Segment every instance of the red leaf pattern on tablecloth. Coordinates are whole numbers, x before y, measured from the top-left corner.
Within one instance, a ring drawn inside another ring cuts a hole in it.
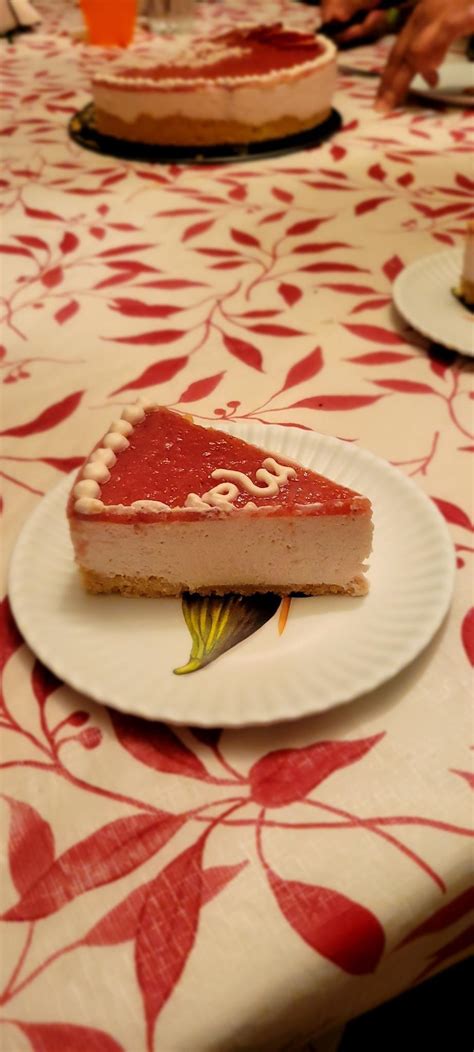
[[[88,1052],[125,1052],[124,1047],[104,1031],[92,1027],[61,1023],[39,1023],[16,1021],[14,1023],[30,1041],[33,1052],[85,1052],[86,1048]]]
[[[36,660],[33,667],[31,677],[33,692],[40,706],[44,706],[49,696],[57,689],[61,686],[62,681],[52,672],[38,660]]]
[[[281,282],[278,287],[278,292],[286,304],[291,307],[302,298],[302,292],[298,287],[292,284],[284,282]]]
[[[367,295],[375,292],[376,290],[369,286],[358,285],[351,283],[331,283],[323,282],[319,287],[345,294],[360,295],[362,294]]]
[[[272,195],[277,199],[287,204],[291,203],[293,201],[294,195],[285,190],[281,189],[277,187],[273,187],[271,191]]]
[[[149,881],[137,888],[93,926],[81,941],[81,945],[115,945],[135,938],[141,913],[152,887],[153,881]],[[205,905],[220,893],[246,866],[248,862],[244,861],[235,865],[224,865],[202,870],[201,879],[201,905]]]
[[[377,181],[383,182],[387,177],[387,173],[379,163],[375,163],[368,168],[367,174],[373,179]]]
[[[154,346],[172,343],[180,339],[184,334],[184,330],[167,329],[163,329],[127,336],[121,336],[103,337],[103,339],[119,343],[140,346]]]
[[[33,208],[28,206],[24,206],[25,215],[33,219],[50,220],[60,220],[63,218],[56,213],[46,210]]]
[[[404,265],[398,256],[394,255],[383,264],[383,271],[391,283],[397,278],[400,272],[404,269]]]
[[[138,300],[130,298],[121,297],[114,300],[111,306],[112,309],[123,315],[133,317],[167,317],[180,311],[181,307],[163,304],[148,304]]]
[[[317,218],[300,221],[291,225],[286,231],[287,236],[298,236],[314,232],[321,224],[328,221],[329,217],[323,217],[321,218]]]
[[[49,289],[53,288],[60,284],[63,280],[64,274],[63,270],[59,265],[45,272],[41,276],[41,281],[45,287]]]
[[[22,896],[19,902],[4,913],[3,918],[11,921],[32,920],[47,916],[60,909],[68,902],[89,890],[114,881],[134,870],[162,847],[182,825],[184,818],[160,812],[156,814],[137,814],[108,823],[86,838],[77,842],[56,859],[49,869]]]
[[[390,364],[408,360],[413,356],[407,355],[396,352],[384,351],[378,351],[352,357],[348,360],[359,364],[370,365],[379,365]]]
[[[114,730],[119,742],[135,759],[156,771],[178,774],[182,776],[208,781],[213,780],[200,760],[179,738],[169,727],[162,723],[148,724],[138,718],[115,712],[110,712]]]
[[[181,239],[184,242],[205,232],[211,228],[214,224],[214,220],[211,219],[190,225],[184,232]]]
[[[346,242],[336,241],[331,241],[329,242],[318,242],[304,243],[300,245],[296,245],[293,250],[295,255],[304,254],[314,254],[323,252],[338,248],[348,248],[352,247]]]
[[[390,379],[388,380],[371,381],[374,383],[383,388],[391,391],[404,393],[407,394],[431,394],[435,393],[433,388],[430,385],[413,381]]]
[[[474,607],[472,607],[464,617],[461,628],[461,635],[462,641],[466,655],[471,665],[474,666]]]
[[[234,865],[221,865],[203,869],[201,875],[201,904],[205,905],[217,896],[234,878],[238,876],[247,865],[247,860]]]
[[[191,401],[196,401],[209,396],[217,387],[225,374],[224,371],[214,375],[191,383],[181,395],[178,400],[178,404]]]
[[[23,437],[38,433],[55,427],[66,419],[75,411],[79,404],[85,391],[78,391],[53,404],[43,411],[36,417],[27,423],[6,429],[0,433],[3,436]]]
[[[426,978],[441,965],[452,958],[463,955],[474,946],[474,925],[470,925],[465,931],[451,940],[432,954],[430,962],[417,977],[417,982]]]
[[[74,298],[57,311],[54,316],[56,321],[61,325],[72,318],[80,309],[79,304]]]
[[[355,314],[370,310],[377,310],[390,304],[392,300],[388,297],[381,297],[364,301],[351,309],[351,314]]]
[[[136,939],[135,959],[137,975],[143,998],[150,1046],[156,1018],[168,999],[183,970],[195,940],[201,903],[203,838],[169,862],[152,884],[142,911]],[[170,910],[170,900],[174,906]]]
[[[344,327],[346,330],[354,335],[371,342],[386,344],[399,344],[405,341],[397,334],[379,326],[346,324]]]
[[[128,279],[141,274],[156,272],[158,268],[152,266],[136,260],[109,260],[107,260],[107,267],[113,270],[126,271]]]
[[[361,408],[376,402],[382,396],[342,395],[321,395],[304,399],[292,404],[289,408],[300,408],[319,409],[323,411],[344,411]]]
[[[187,279],[165,279],[156,279],[141,283],[143,287],[175,291],[184,289],[200,287],[204,287],[205,283],[201,281],[195,281]]]
[[[383,928],[373,912],[342,894],[330,888],[311,885],[293,880],[284,880],[269,868],[267,874],[271,888],[281,911],[292,928],[311,948],[351,975],[368,975],[376,969],[384,949],[385,939]]]
[[[76,469],[83,463],[84,457],[39,457],[38,459],[42,462],[51,466],[63,472],[67,473]]]
[[[392,198],[386,195],[381,197],[364,199],[355,208],[355,213],[359,216],[375,210],[380,207],[379,206]]]
[[[48,246],[46,242],[41,238],[35,236],[29,235],[17,235],[16,238],[21,244],[26,245],[30,247],[35,248],[42,250],[47,250]]]
[[[469,888],[454,899],[447,905],[442,907],[434,912],[423,922],[411,931],[403,940],[399,946],[403,946],[414,940],[425,936],[434,934],[454,924],[468,913],[474,910],[474,888]]]
[[[107,278],[103,279],[94,285],[94,289],[99,290],[110,287],[126,283],[130,280],[131,275],[126,272],[121,272],[123,273],[114,274]]]
[[[259,225],[264,225],[276,222],[280,220],[285,214],[285,212],[281,211],[280,212],[276,212],[265,216],[259,220]]]
[[[237,243],[245,246],[261,248],[259,240],[254,236],[242,231],[235,229],[231,228],[230,233],[233,240]]]
[[[0,245],[0,253],[9,254],[23,256],[30,258],[32,257],[32,253],[25,248],[15,245],[2,244],[4,245]]]
[[[122,255],[124,253],[134,253],[155,247],[152,243],[136,244],[132,243],[104,250],[97,254],[99,258],[109,259],[118,255]],[[141,266],[141,264],[136,264],[132,263],[132,266]]]
[[[254,764],[249,773],[249,779],[253,800],[265,807],[280,807],[305,798],[309,792],[336,771],[359,760],[379,742],[384,735],[378,734],[369,738],[351,741],[323,741],[298,749],[282,749],[269,753]]]
[[[286,376],[282,389],[283,391],[311,379],[320,372],[323,366],[322,348],[316,346],[316,348],[290,368]]]
[[[137,933],[139,919],[153,882],[147,881],[129,894],[98,921],[87,933],[81,941],[83,946],[107,946],[116,945],[134,939]]]
[[[472,532],[474,531],[474,526],[465,511],[457,505],[450,501],[436,497],[431,498],[437,506],[446,521],[452,524],[457,525]]]
[[[54,858],[54,836],[50,825],[32,806],[3,794],[4,800],[8,803],[11,813],[8,846],[8,853],[11,877],[20,896],[52,865]]]
[[[460,770],[452,769],[452,773],[457,775],[467,782],[470,788],[474,789],[474,773]],[[474,665],[474,660],[472,662]]]
[[[113,391],[111,395],[116,395],[128,390],[137,390],[147,387],[151,387],[157,384],[168,382],[184,368],[188,361],[188,356],[181,356],[162,360],[151,365],[146,369],[137,377]]]
[[[301,268],[303,272],[312,274],[319,273],[341,272],[342,273],[368,273],[367,268],[357,266],[355,264],[339,262],[317,262]]]
[[[67,254],[73,251],[78,247],[79,243],[79,238],[73,233],[67,230],[64,234],[59,246],[62,253]]]
[[[0,649],[0,671],[2,670],[11,656],[23,644],[23,639],[17,627],[12,615],[8,597],[6,596],[0,601],[0,637],[2,641],[2,645]]]
[[[271,336],[274,337],[290,337],[302,335],[301,331],[290,327],[272,323],[259,323],[256,325],[250,326],[250,330],[258,334]]]
[[[262,355],[259,349],[249,342],[233,336],[223,333],[223,343],[230,354],[245,364],[261,372],[263,371],[263,366]]]

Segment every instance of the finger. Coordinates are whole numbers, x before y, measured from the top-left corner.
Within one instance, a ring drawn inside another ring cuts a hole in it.
[[[415,10],[400,34],[391,52],[379,86],[375,107],[378,111],[387,112],[402,101],[413,77],[418,71],[431,83],[434,71],[441,63],[451,43],[459,34],[459,27],[466,24],[466,17],[453,8],[448,17],[444,16],[428,22],[422,6]],[[469,19],[474,16],[474,4],[468,10]]]
[[[439,74],[435,69],[425,71],[421,74],[423,78],[431,89],[437,86],[439,78]]]
[[[345,21],[354,14],[352,3],[348,0],[323,0],[320,7],[321,17],[323,23],[332,20]]]
[[[418,19],[414,13],[411,17],[400,33],[389,54],[387,62],[382,74],[381,80],[377,94],[377,102],[387,99],[394,82],[402,69],[406,71],[409,67],[407,60],[407,54],[409,54],[413,41],[416,37]],[[384,106],[375,106],[379,109],[384,109]]]
[[[413,14],[400,34],[390,54],[386,69],[387,76],[394,76],[399,65],[406,62],[410,67],[421,72],[423,66],[435,67],[442,61],[450,45],[459,34],[459,29],[462,24],[459,13],[454,9],[448,16],[444,15],[431,21],[427,21],[427,16],[420,7]]]
[[[376,97],[375,108],[378,112],[388,112],[400,104],[404,98],[415,72],[406,62],[400,62],[397,66],[393,74],[388,77],[384,74]]]
[[[322,22],[333,20],[344,22],[351,18],[354,14],[362,10],[369,10],[377,6],[379,0],[323,0],[320,7]]]
[[[378,11],[372,11],[366,18],[363,23],[352,27],[337,36],[337,43],[348,43],[363,38],[374,37],[384,32],[386,28],[386,17],[385,13]]]

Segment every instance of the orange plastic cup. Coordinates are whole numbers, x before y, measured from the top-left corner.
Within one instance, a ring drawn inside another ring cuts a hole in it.
[[[136,18],[137,0],[79,0],[87,29],[87,38],[89,43],[97,45],[127,47],[132,40]]]

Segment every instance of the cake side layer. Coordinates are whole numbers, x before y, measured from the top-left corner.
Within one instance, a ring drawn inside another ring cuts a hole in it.
[[[131,530],[120,524],[81,519],[71,520],[71,533],[77,561],[82,569],[102,577],[157,578],[183,590],[199,592],[201,588],[231,590],[243,585],[250,590],[304,590],[309,585],[326,585],[344,588],[355,578],[363,575],[365,561],[371,551],[372,527],[370,515],[318,517],[314,516],[274,518],[257,514],[250,516],[234,515],[205,521],[138,523]]]
[[[157,145],[187,146],[194,147],[224,144],[235,144],[251,142],[260,142],[292,136],[317,127],[329,118],[332,109],[314,112],[306,121],[295,117],[282,117],[277,120],[252,125],[236,121],[191,119],[178,115],[170,116],[163,119],[155,119],[146,115],[141,115],[132,123],[125,123],[118,117],[96,110],[96,125],[103,135],[135,142]]]
[[[291,118],[304,122],[329,111],[336,85],[336,59],[331,57],[325,63],[303,75],[280,74],[262,83],[252,82],[248,85],[220,86],[210,81],[191,86],[186,85],[186,90],[165,90],[160,86],[144,88],[94,83],[93,92],[98,130],[106,134],[104,124],[105,116],[118,119],[123,125],[132,125],[141,118],[147,117],[154,121],[180,117],[190,121],[236,123],[251,127]]]
[[[183,582],[179,583],[156,577],[136,578],[125,575],[117,575],[111,576],[103,575],[81,568],[81,576],[86,590],[93,594],[119,594],[125,597],[158,598],[176,598],[189,590]],[[270,588],[265,585],[252,586],[235,584],[231,586],[222,585],[211,588],[199,587],[198,595],[226,595],[230,593],[241,595],[265,594],[271,591],[274,594],[284,596],[298,592],[308,596],[331,594],[343,594],[353,596],[364,596],[368,589],[364,575],[354,578],[344,586],[317,584],[276,583]]]

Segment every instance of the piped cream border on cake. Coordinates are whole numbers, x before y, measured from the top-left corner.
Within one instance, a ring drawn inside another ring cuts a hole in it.
[[[286,79],[291,80],[303,77],[312,71],[318,69],[327,62],[335,59],[337,52],[336,46],[328,38],[316,35],[315,39],[323,48],[322,52],[315,57],[293,65],[259,74],[219,75],[211,78],[200,75],[187,79],[176,77],[163,78],[158,82],[151,77],[131,75],[126,72],[97,72],[93,77],[93,84],[114,87],[125,87],[139,90],[150,88],[161,91],[167,91],[177,89],[191,92],[199,87],[209,87],[211,82],[213,87],[233,88],[255,84],[268,86]],[[235,28],[246,29],[244,25]]]
[[[151,412],[159,408],[158,403],[139,398],[136,402],[125,407],[120,418],[112,422],[100,445],[92,452],[81,470],[80,477],[73,487],[74,511],[80,515],[92,516],[106,513],[110,514],[135,515],[142,513],[200,512],[205,514],[215,510],[226,512],[268,510],[264,508],[259,509],[252,500],[237,510],[233,502],[242,491],[255,496],[276,496],[283,485],[297,474],[295,468],[291,463],[283,464],[270,455],[265,458],[256,473],[256,483],[242,472],[219,467],[210,474],[217,484],[202,495],[193,492],[189,493],[184,506],[172,508],[164,502],[146,499],[134,501],[131,505],[107,505],[101,500],[102,493],[101,486],[109,480],[118,455],[130,446],[129,440],[137,424],[143,421],[147,412]],[[322,505],[318,504],[307,505],[306,510],[314,510]]]

